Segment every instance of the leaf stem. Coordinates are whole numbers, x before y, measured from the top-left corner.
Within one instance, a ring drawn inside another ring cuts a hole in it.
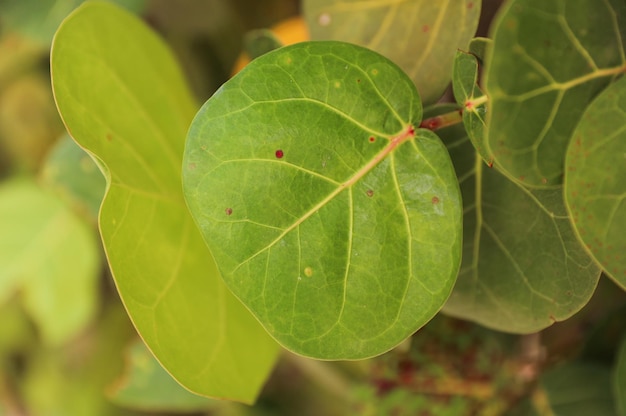
[[[451,112],[436,116],[425,119],[420,123],[420,128],[427,129],[433,131],[450,126],[458,124],[462,122],[462,114],[463,110],[459,109]]]

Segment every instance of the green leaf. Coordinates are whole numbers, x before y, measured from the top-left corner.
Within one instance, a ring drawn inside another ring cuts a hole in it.
[[[486,104],[486,97],[480,88],[477,84],[478,78],[478,60],[473,54],[457,51],[454,63],[453,76],[453,90],[456,102],[461,106],[463,113],[463,122],[468,135],[474,147],[478,152],[486,163],[491,167],[493,163],[493,157],[488,154],[485,139],[484,129],[487,109]]]
[[[607,88],[587,109],[575,131],[567,153],[566,162],[565,191],[566,201],[579,237],[596,261],[600,263],[606,273],[626,290],[626,236],[624,232],[626,221],[626,206],[624,202],[626,191],[626,78],[622,78]]]
[[[473,55],[479,60],[481,64],[484,62],[487,52],[487,51],[491,46],[493,42],[492,39],[481,37],[476,37],[471,40],[469,44],[469,52]]]
[[[611,392],[610,375],[609,368],[599,365],[582,362],[576,362],[553,368],[540,376],[539,384],[529,400],[522,402],[510,415],[515,416],[532,416],[555,415],[580,416],[599,415],[606,416],[617,415]]]
[[[340,42],[311,42],[285,47],[258,58],[225,85],[200,110],[189,131],[183,167],[183,181],[186,200],[228,286],[282,345],[302,355],[327,359],[356,359],[376,355],[392,348],[429,320],[439,309],[451,291],[458,268],[461,233],[461,201],[450,160],[440,140],[429,130],[414,130],[423,116],[420,100],[411,80],[386,58],[364,48]]]
[[[248,312],[228,291],[221,280],[214,262],[185,206],[180,183],[184,137],[196,107],[171,53],[160,39],[135,17],[113,5],[95,2],[83,5],[65,20],[55,37],[51,56],[53,86],[59,109],[70,134],[105,166],[108,188],[100,213],[99,225],[108,259],[120,295],[133,321],[145,342],[161,363],[179,382],[197,393],[252,403],[277,358],[277,346]]]
[[[407,73],[416,85],[423,102],[427,104],[435,102],[439,99],[450,82],[454,57],[456,49],[466,49],[470,40],[474,36],[480,15],[481,1],[469,0],[458,1],[440,0],[436,2],[425,0],[371,1],[312,0],[304,0],[303,11],[313,40],[338,40],[362,45],[378,52],[395,62]]]
[[[486,60],[485,85],[490,101],[488,116],[487,143],[497,166],[513,179],[534,186],[561,185],[565,151],[574,129],[588,102],[610,82],[612,78],[626,70],[626,59],[623,48],[623,41],[626,37],[626,3],[622,0],[608,0],[600,2],[596,0],[514,0],[506,4],[494,24],[493,43]]]
[[[3,0],[0,6],[0,10],[3,22],[9,29],[16,30],[33,39],[45,45],[50,45],[54,34],[57,28],[62,21],[71,11],[85,1],[83,0]],[[111,2],[116,3],[134,12],[139,12],[145,7],[146,0],[110,0]]]
[[[613,389],[616,400],[616,406],[620,415],[626,415],[626,338],[623,338],[620,344],[617,360],[613,375]]]
[[[144,343],[139,340],[132,343],[127,352],[127,366],[124,375],[115,385],[109,396],[114,403],[123,407],[132,408],[145,411],[152,411],[185,412],[207,410],[215,402],[205,397],[195,395],[182,387],[165,371],[146,347]]]
[[[600,272],[597,266],[578,242],[566,212],[560,188],[532,191],[509,180],[495,169],[489,169],[477,156],[461,125],[438,131],[450,151],[461,187],[464,206],[464,234],[463,261],[455,287],[443,311],[463,319],[468,319],[498,330],[517,333],[528,333],[537,331],[573,315],[587,303],[597,284]]]
[[[65,134],[55,145],[46,158],[41,175],[44,184],[52,189],[76,211],[95,221],[97,217],[101,201],[105,191],[106,183],[104,178],[93,159],[73,141],[69,135]]]
[[[83,329],[93,318],[97,304],[97,286],[100,262],[97,241],[90,228],[72,213],[61,201],[39,188],[34,182],[27,180],[15,180],[4,183],[0,189],[0,283],[0,303],[20,289],[25,308],[37,324],[45,342],[54,345],[63,343]]]

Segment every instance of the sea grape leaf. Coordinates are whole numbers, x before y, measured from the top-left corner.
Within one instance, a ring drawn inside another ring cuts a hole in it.
[[[426,0],[371,1],[363,0],[304,0],[303,11],[313,40],[336,40],[348,42],[367,47],[380,53],[395,62],[408,74],[415,84],[424,103],[431,104],[439,99],[450,82],[454,57],[456,49],[466,49],[470,40],[474,36],[480,16],[481,1],[469,0],[456,1],[448,0],[431,1]]]
[[[492,39],[481,37],[476,37],[469,42],[468,51],[478,59],[481,64],[484,62],[487,52],[487,50],[491,47],[492,43]]]
[[[487,108],[486,106],[487,98],[477,84],[478,78],[478,59],[472,54],[461,51],[457,51],[454,63],[452,83],[455,100],[461,106],[463,113],[463,123],[472,144],[486,163],[491,166],[493,162],[493,158],[487,152],[487,148],[485,144],[485,135],[484,131]]]
[[[189,130],[183,166],[183,185],[187,202],[228,286],[282,345],[300,354],[323,359],[359,359],[379,354],[397,345],[437,313],[452,288],[458,268],[461,232],[461,201],[452,165],[440,140],[429,130],[415,130],[423,116],[419,97],[412,82],[396,65],[373,51],[347,43],[329,41],[303,43],[285,47],[259,57],[226,84],[202,107]]]
[[[68,134],[64,134],[47,155],[41,174],[43,183],[52,189],[77,212],[82,214],[87,218],[96,221],[101,201],[105,191],[106,184],[105,179],[92,158],[82,149],[76,143]]]
[[[485,87],[490,99],[488,116],[487,143],[497,165],[511,178],[531,186],[548,187],[562,184],[565,151],[574,129],[587,104],[599,92],[617,75],[626,71],[626,60],[623,41],[626,37],[626,3],[622,0],[557,0],[553,1],[535,0],[514,0],[505,4],[493,27],[493,44],[486,59]]]
[[[4,183],[0,188],[0,272],[0,303],[19,290],[26,310],[36,323],[45,342],[52,345],[58,345],[67,341],[92,321],[97,308],[97,293],[100,258],[97,240],[92,230],[69,210],[58,198],[46,192],[29,179],[15,179]]]
[[[579,237],[593,257],[600,263],[606,273],[622,287],[626,289],[626,203],[626,78],[621,78],[600,94],[587,109],[575,131],[567,152],[566,160],[565,191],[566,201]]]
[[[83,5],[65,20],[55,37],[51,56],[53,87],[60,112],[72,137],[98,160],[105,171],[108,187],[100,212],[99,225],[108,260],[119,292],[132,320],[146,343],[164,367],[180,382],[196,393],[252,403],[274,363],[278,351],[275,343],[222,283],[214,262],[186,208],[180,184],[185,133],[196,109],[195,104],[171,53],[160,39],[134,16],[111,4],[94,2]]]
[[[582,416],[595,415],[616,415],[615,405],[611,390],[610,368],[604,366],[585,362],[575,362],[551,369],[542,374],[535,391],[528,400],[522,401],[515,409],[510,412],[511,416],[531,416],[554,415]]]
[[[617,360],[613,375],[613,389],[616,399],[616,405],[619,415],[626,415],[626,338],[623,338],[618,349]]]
[[[146,411],[190,412],[206,410],[215,406],[216,401],[191,393],[176,382],[160,365],[141,340],[137,340],[130,345],[126,353],[126,365],[125,372],[110,390],[108,395],[112,402],[123,407]]]
[[[442,311],[453,316],[474,321],[493,329],[517,333],[535,332],[571,316],[585,305],[593,293],[601,272],[576,238],[564,205],[561,188],[532,191],[508,179],[495,169],[488,168],[477,155],[461,126],[454,126],[438,131],[448,148],[455,167],[463,196],[464,212],[464,242],[461,268],[453,291]]]

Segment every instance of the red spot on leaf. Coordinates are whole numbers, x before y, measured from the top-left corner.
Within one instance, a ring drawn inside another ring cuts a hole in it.
[[[542,184],[547,184],[548,180],[546,178],[542,178],[541,180]]]
[[[427,32],[428,32],[430,28],[429,27],[428,25],[424,25],[422,28],[422,32],[426,33]]]
[[[432,204],[435,205],[439,203],[440,201],[440,200],[437,196],[433,196],[435,197],[432,197]]]
[[[113,137],[111,133],[107,133],[106,136],[106,140],[108,141],[112,141]]]
[[[375,142],[376,138],[374,136],[370,136],[369,138],[369,142],[373,142],[371,143]]]
[[[275,155],[275,157],[279,159],[283,158],[284,154],[284,152],[283,151],[279,149],[280,150],[276,150]]]
[[[231,215],[233,211],[232,208],[226,208],[225,211],[226,215],[230,216]]]
[[[473,2],[469,2],[467,6],[468,9],[472,9],[474,5]]]
[[[490,160],[487,164],[487,165],[489,168],[493,168],[493,164],[494,164],[493,160]]]
[[[420,124],[420,128],[425,128],[430,130],[434,130],[438,128],[442,123],[440,117],[433,117],[422,121]]]
[[[520,175],[519,178],[520,181],[524,181],[525,180],[525,176],[524,175]]]

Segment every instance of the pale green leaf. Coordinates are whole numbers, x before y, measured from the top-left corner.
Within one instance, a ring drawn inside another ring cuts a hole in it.
[[[45,342],[56,345],[66,341],[89,324],[96,310],[100,255],[96,237],[92,230],[70,211],[60,200],[44,191],[30,180],[14,180],[4,183],[0,189],[0,274],[0,303],[20,289],[26,310],[38,326]]]
[[[379,1],[357,0],[304,0],[303,11],[313,40],[338,40],[362,45],[378,52],[395,62],[407,73],[416,85],[423,102],[427,104],[435,102],[439,99],[450,82],[454,57],[457,49],[466,49],[477,28],[481,6],[481,0],[389,0]]]
[[[487,139],[489,153],[494,156],[495,164],[511,178],[532,186],[552,186],[561,185],[565,152],[575,126],[589,101],[610,82],[612,78],[626,70],[626,58],[624,52],[624,40],[626,36],[626,3],[622,0],[514,0],[505,4],[494,24],[493,43],[486,60],[485,87],[490,99],[489,103]]]
[[[622,78],[607,88],[588,108],[576,129],[566,157],[565,193],[567,204],[579,236],[591,254],[600,264],[606,273],[622,287],[626,289],[626,93],[626,78]]]
[[[468,319],[497,330],[519,333],[534,332],[571,316],[583,307],[594,292],[600,273],[599,269],[578,242],[564,206],[561,188],[538,191],[532,191],[509,180],[495,169],[488,168],[477,155],[461,126],[439,131],[450,152],[461,187],[464,206],[464,232],[463,261],[455,287],[443,311],[463,319]]]
[[[253,402],[276,359],[277,346],[248,312],[228,291],[221,280],[214,262],[185,206],[180,183],[182,158],[185,134],[196,107],[171,53],[160,39],[135,17],[113,5],[94,2],[83,5],[65,20],[56,35],[52,51],[52,70],[53,86],[59,109],[71,135],[106,166],[108,188],[100,213],[100,229],[109,263],[122,299],[135,325],[148,346],[165,368],[180,382],[197,393],[247,402]]]
[[[422,110],[419,97],[410,79],[394,63],[367,49],[340,42],[310,42],[285,47],[259,57],[226,84],[201,108],[188,134],[183,171],[185,195],[191,211],[213,253],[226,283],[282,345],[300,354],[324,359],[357,359],[379,354],[397,345],[437,313],[453,286],[459,260],[461,218],[460,195],[450,160],[440,140],[431,131],[414,129],[420,124]]]

